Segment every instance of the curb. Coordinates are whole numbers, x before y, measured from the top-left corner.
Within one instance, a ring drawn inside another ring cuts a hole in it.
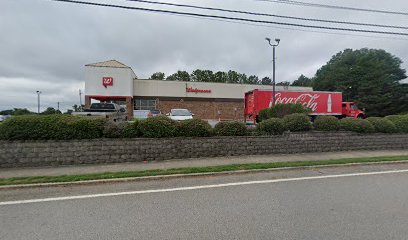
[[[55,187],[59,187],[81,185],[88,185],[110,183],[132,182],[145,181],[161,180],[165,179],[188,178],[192,177],[213,176],[221,176],[226,175],[245,174],[254,173],[269,172],[285,170],[296,170],[316,168],[346,167],[356,166],[373,165],[383,165],[390,164],[403,163],[408,164],[408,158],[407,160],[389,161],[370,162],[364,163],[352,163],[340,164],[318,165],[309,166],[293,167],[284,167],[278,168],[260,169],[240,170],[232,171],[214,172],[202,173],[180,174],[165,175],[151,176],[139,177],[117,178],[107,179],[89,180],[69,182],[60,182],[44,183],[28,184],[6,185],[0,186],[0,190],[9,190],[27,188],[36,188]]]

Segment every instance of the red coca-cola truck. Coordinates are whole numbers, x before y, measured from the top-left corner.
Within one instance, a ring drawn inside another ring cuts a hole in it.
[[[360,118],[365,118],[365,114],[361,109],[360,111],[354,102],[342,102],[342,92],[320,92],[316,91],[304,92],[282,91],[275,91],[275,104],[301,103],[312,111],[308,114],[313,117],[323,115],[335,116],[339,118],[347,117]],[[259,111],[272,106],[273,100],[272,95],[273,91],[269,90],[262,90],[256,89],[245,93],[245,98],[244,117],[245,121],[254,122],[254,123],[258,122]]]

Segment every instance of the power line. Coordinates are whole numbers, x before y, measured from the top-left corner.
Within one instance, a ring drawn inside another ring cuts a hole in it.
[[[339,27],[331,27],[315,25],[297,24],[293,23],[270,21],[250,19],[244,18],[230,17],[215,15],[211,15],[203,14],[188,12],[183,12],[166,10],[162,10],[146,8],[134,7],[119,5],[106,4],[90,2],[79,1],[73,0],[50,0],[52,1],[72,3],[79,4],[96,6],[116,8],[132,10],[137,10],[150,12],[171,14],[183,16],[192,16],[208,18],[220,19],[240,21],[244,22],[259,23],[270,24],[291,26],[295,27],[310,28],[331,30],[344,31],[358,32],[371,33],[393,35],[408,36],[408,33],[384,31],[371,30],[363,29],[343,28]]]
[[[223,12],[236,13],[252,15],[259,16],[264,16],[281,18],[299,20],[306,21],[323,22],[327,23],[344,24],[354,25],[367,26],[376,27],[389,28],[404,29],[408,29],[408,27],[402,26],[387,25],[379,24],[363,23],[344,21],[338,21],[322,19],[308,18],[280,15],[263,13],[259,13],[246,11],[234,10],[219,8],[205,7],[194,5],[179,4],[166,2],[162,2],[143,0],[127,0],[127,1],[144,3],[162,5],[180,7],[199,9],[206,10],[218,11]]]
[[[333,5],[321,4],[305,2],[288,0],[255,0],[258,1],[280,3],[294,5],[306,6],[313,7],[327,8],[331,9],[348,10],[357,11],[368,12],[381,13],[386,14],[403,15],[408,16],[407,12],[387,11],[386,10],[370,9],[360,8],[343,6]]]
[[[318,33],[334,35],[340,35],[345,36],[343,35],[352,36],[363,37],[367,38],[384,39],[398,40],[407,41],[408,39],[408,38],[389,37],[385,36],[378,36],[368,35],[358,34],[339,32],[332,32],[315,30],[307,29],[298,29],[291,27],[284,27],[276,26],[261,24],[243,22],[239,22],[230,20],[216,19],[210,19],[201,17],[189,16],[185,16],[183,17],[187,17],[199,19],[204,19],[214,21],[230,23],[243,25],[261,27],[272,28],[288,30],[300,31],[305,32]]]

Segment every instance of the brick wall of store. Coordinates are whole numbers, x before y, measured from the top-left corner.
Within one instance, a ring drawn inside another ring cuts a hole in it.
[[[218,137],[200,138],[177,138],[155,139],[140,138],[130,139],[109,139],[49,141],[0,141],[0,168],[54,166],[62,165],[95,164],[128,162],[157,161],[177,159],[224,156],[245,155],[282,154],[316,152],[362,150],[375,150],[408,149],[408,134],[359,134],[347,132],[308,132],[306,133],[292,133],[279,136]]]
[[[244,101],[227,101],[208,99],[210,100],[164,100],[158,99],[157,104],[157,108],[161,110],[162,112],[167,113],[172,109],[177,108],[183,108],[188,109],[195,114],[195,118],[206,119],[216,119],[220,118],[226,120],[243,120],[244,105]],[[221,116],[217,115],[219,110],[220,115]]]

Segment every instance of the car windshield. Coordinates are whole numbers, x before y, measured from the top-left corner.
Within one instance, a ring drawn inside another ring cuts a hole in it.
[[[192,115],[191,112],[186,109],[175,109],[171,110],[171,115],[174,116],[190,116]]]
[[[160,110],[151,110],[151,113],[154,114],[160,114]]]
[[[115,109],[114,105],[113,104],[105,103],[93,103],[90,108],[93,109]]]
[[[134,113],[134,115],[139,116],[147,116],[148,115],[150,111],[148,110],[136,110]]]

